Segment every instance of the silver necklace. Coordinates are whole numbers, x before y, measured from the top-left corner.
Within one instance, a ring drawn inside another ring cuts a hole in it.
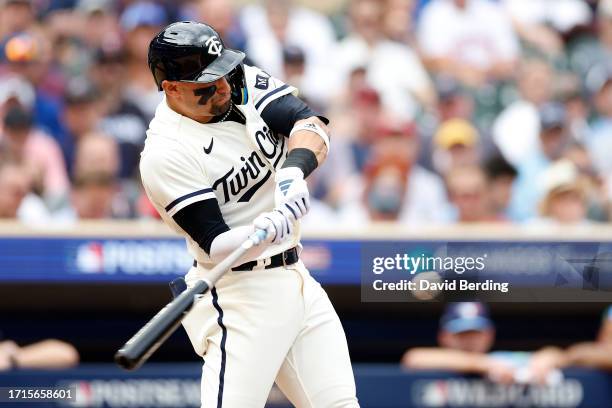
[[[226,113],[224,115],[218,122],[219,123],[224,122],[227,118],[233,109],[233,102],[230,102],[230,106]]]

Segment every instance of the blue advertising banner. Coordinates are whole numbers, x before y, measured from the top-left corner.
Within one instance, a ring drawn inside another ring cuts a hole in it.
[[[417,277],[433,276],[439,280],[457,279],[504,284],[516,287],[556,287],[603,291],[612,290],[612,242],[548,242],[532,241],[492,242],[401,240],[396,241],[357,239],[319,240],[312,239],[303,241],[303,250],[300,256],[311,272],[321,283],[329,285],[362,285],[362,298],[375,301],[383,284],[406,284]],[[193,263],[181,238],[122,238],[0,237],[0,282],[97,282],[165,283],[178,276],[183,276]]]
[[[475,377],[470,377],[444,372],[431,372],[403,371],[396,365],[363,365],[354,366],[358,397],[362,408],[426,408],[443,407],[466,408],[504,408],[508,407],[563,408],[607,407],[612,406],[612,377],[607,374],[587,369],[571,369],[564,371],[563,377],[553,385],[537,386],[525,384],[500,385]],[[77,369],[62,371],[13,371],[0,373],[0,400],[4,401],[1,406],[72,407],[121,407],[144,408],[167,407],[199,407],[201,365],[196,363],[183,364],[149,364],[134,372],[125,372],[112,365],[84,365]],[[274,388],[269,396],[267,408],[287,408],[292,407],[279,390]],[[46,400],[40,397],[55,394],[56,398]]]
[[[53,237],[45,238],[2,237],[0,241],[0,281],[9,282],[62,282],[165,283],[186,273],[194,261],[187,252],[184,240],[179,238],[126,239],[72,238]],[[309,267],[312,274],[325,284],[359,284],[359,257],[360,243],[356,241],[306,241],[301,256]]]

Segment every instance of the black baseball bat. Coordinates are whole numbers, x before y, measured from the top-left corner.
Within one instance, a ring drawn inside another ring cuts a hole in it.
[[[246,251],[262,242],[266,235],[266,231],[258,230],[245,241],[241,245],[210,271],[208,279],[197,281],[194,286],[184,291],[171,302],[163,308],[130,339],[124,345],[115,355],[115,362],[121,367],[128,370],[134,370],[141,366],[179,326],[183,318],[194,304],[197,296],[205,293],[210,290],[221,276],[234,265],[237,260],[244,255]]]

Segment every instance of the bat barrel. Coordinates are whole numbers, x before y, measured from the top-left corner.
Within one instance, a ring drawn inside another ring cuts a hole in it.
[[[120,366],[128,370],[135,370],[146,361],[152,353],[156,351],[159,347],[179,326],[185,313],[192,307],[196,295],[202,294],[209,290],[224,273],[234,265],[239,258],[252,247],[260,244],[266,237],[266,230],[257,230],[244,242],[214,268],[210,271],[207,281],[200,280],[191,288],[184,291],[171,302],[162,309],[129,340],[115,355],[115,362]]]
[[[181,322],[185,312],[189,310],[193,304],[196,295],[204,293],[209,289],[209,285],[204,281],[198,281],[193,287],[183,292],[169,304],[161,310],[129,340],[125,344],[115,355],[115,360],[118,365],[128,370],[132,370],[137,368],[177,329]]]

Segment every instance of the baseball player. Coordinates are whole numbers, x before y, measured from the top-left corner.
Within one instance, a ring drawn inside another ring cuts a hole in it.
[[[195,351],[204,358],[201,399],[203,407],[234,408],[263,407],[274,381],[296,407],[358,407],[354,381],[344,332],[338,317],[325,292],[311,276],[299,258],[299,220],[309,209],[309,195],[305,179],[325,158],[329,149],[328,120],[316,114],[296,96],[297,90],[257,68],[243,64],[244,53],[226,48],[217,32],[210,25],[194,22],[180,22],[169,25],[150,42],[149,63],[156,84],[165,94],[150,125],[139,165],[146,193],[166,223],[185,238],[194,262],[186,277],[188,286],[208,274],[211,268],[237,247],[258,228],[268,232],[265,243],[252,249],[217,283],[215,288],[199,299],[183,322]]]

